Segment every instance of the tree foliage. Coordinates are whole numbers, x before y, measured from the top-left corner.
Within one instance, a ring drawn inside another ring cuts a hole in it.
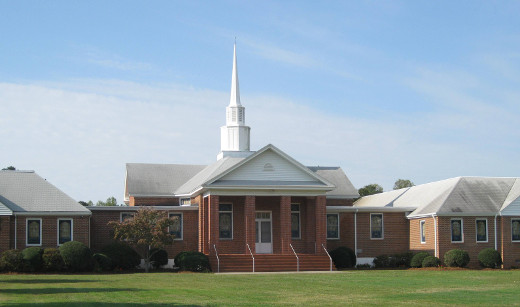
[[[111,197],[107,198],[106,202],[101,201],[101,200],[96,203],[96,206],[117,206],[117,199],[114,197]],[[91,201],[88,202],[91,203]]]
[[[360,196],[364,196],[381,193],[383,192],[383,188],[380,185],[376,184],[369,184],[358,190]]]
[[[174,221],[168,217],[167,212],[153,209],[145,207],[141,207],[136,213],[133,218],[120,222],[116,221],[109,222],[109,225],[113,227],[115,239],[133,246],[140,252],[145,261],[145,270],[148,272],[150,265],[151,258],[157,250],[164,248],[165,246],[173,243],[174,235],[169,233],[168,227],[173,225]]]
[[[404,188],[412,187],[416,185],[411,181],[407,179],[397,179],[394,184],[394,185],[393,189],[396,190]]]
[[[4,170],[15,170],[17,169],[13,166],[8,166],[8,167],[1,169]]]

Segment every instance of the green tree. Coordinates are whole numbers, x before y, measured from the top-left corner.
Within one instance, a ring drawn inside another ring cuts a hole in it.
[[[394,188],[392,189],[396,190],[404,188],[411,187],[415,186],[415,185],[412,181],[405,179],[398,179],[394,184]]]
[[[99,200],[96,204],[96,206],[117,206],[117,201],[115,197],[111,197],[107,198],[106,202],[100,201]]]
[[[15,170],[17,169],[13,166],[8,166],[8,167],[1,169],[4,170]]]
[[[380,185],[376,184],[370,184],[363,187],[358,190],[359,194],[363,197],[364,196],[381,193],[383,192],[383,188]]]
[[[112,226],[114,230],[114,239],[118,240],[125,243],[133,246],[136,250],[140,252],[145,261],[145,269],[147,273],[149,270],[151,258],[157,251],[164,248],[165,246],[173,243],[174,235],[169,233],[168,227],[173,225],[174,221],[168,217],[167,212],[145,207],[141,207],[135,214],[134,217],[121,222],[117,221],[110,221],[108,226]]]

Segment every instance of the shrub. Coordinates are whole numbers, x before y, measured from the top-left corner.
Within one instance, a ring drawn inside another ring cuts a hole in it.
[[[375,257],[373,261],[375,267],[378,268],[393,268],[397,267],[397,261],[395,257],[391,255],[382,255]]]
[[[196,272],[204,272],[211,271],[209,260],[207,256],[202,253],[193,251],[185,251],[180,253],[176,256],[174,260],[176,266],[182,270]]]
[[[160,266],[168,264],[168,255],[166,251],[162,249],[152,249],[151,252],[154,253],[151,258],[151,262],[154,268],[158,268]]]
[[[467,252],[463,250],[457,249],[453,249],[445,253],[444,258],[444,262],[446,266],[453,267],[464,267],[469,263],[470,259],[470,258]]]
[[[414,256],[413,252],[404,252],[406,253],[397,254],[393,256],[396,260],[396,265],[400,267],[404,266],[405,267],[410,267],[412,257]]]
[[[430,256],[430,255],[425,257],[422,263],[422,267],[424,268],[429,267],[438,267],[441,263],[440,259],[434,256]]]
[[[25,248],[22,252],[22,254],[24,265],[24,271],[35,272],[35,271],[39,271],[43,268],[43,263],[42,259],[43,249],[39,247],[27,247],[29,248]]]
[[[1,254],[0,259],[0,268],[5,271],[14,272],[20,272],[22,271],[24,267],[23,258],[22,252],[19,250],[6,250]]]
[[[54,248],[47,248],[43,250],[42,258],[43,266],[43,270],[48,271],[60,271],[64,269],[65,265],[63,261],[63,259],[58,249]]]
[[[96,269],[98,269],[102,271],[109,271],[113,269],[112,261],[107,255],[100,253],[96,253],[92,255],[96,263]]]
[[[68,269],[72,271],[85,271],[91,269],[93,264],[92,254],[90,250],[87,246],[80,242],[76,241],[69,241],[60,246],[59,250],[65,264]]]
[[[502,264],[501,253],[496,250],[492,248],[486,248],[479,252],[478,257],[479,262],[482,267],[489,268],[498,268]]]
[[[132,248],[126,244],[118,242],[114,242],[105,246],[101,252],[110,258],[114,267],[118,269],[133,269],[137,267],[141,262],[141,258],[139,254]]]
[[[343,246],[342,246],[333,250],[329,253],[337,269],[351,268],[355,266],[356,264],[356,256],[353,250],[347,247]]]
[[[420,268],[422,265],[424,259],[431,255],[427,252],[420,252],[416,254],[415,254],[411,260],[410,265],[412,267],[416,268]]]

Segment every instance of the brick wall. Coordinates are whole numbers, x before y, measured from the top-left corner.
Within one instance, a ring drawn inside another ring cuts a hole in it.
[[[487,218],[488,236],[488,242],[485,243],[476,241],[476,219],[485,218],[487,217],[474,217],[438,217],[438,235],[439,255],[442,262],[446,252],[452,249],[461,249],[467,251],[470,257],[470,262],[469,267],[479,267],[478,258],[478,253],[485,248],[495,248],[494,240],[495,236],[494,231],[494,216]],[[463,220],[463,243],[451,242],[451,220],[455,218]],[[497,229],[500,229],[500,222],[497,218]]]
[[[498,248],[502,255],[503,259],[503,264],[504,268],[520,267],[520,242],[513,242],[511,233],[512,229],[511,220],[514,219],[520,219],[520,217],[501,216],[502,223],[500,224],[501,234],[499,241],[503,244],[500,244]]]
[[[354,202],[357,199],[328,199],[327,197],[326,201],[326,205],[329,206],[352,206]]]
[[[18,216],[12,218],[12,224],[14,229],[14,219],[16,219],[16,231],[17,235],[16,244],[17,249],[23,249],[27,247],[26,240],[27,219],[35,218],[36,219],[41,219],[41,248],[54,248],[58,247],[58,233],[57,229],[58,225],[58,219],[67,219],[69,218],[73,220],[73,240],[81,242],[88,246],[89,244],[89,239],[88,235],[89,231],[89,216]],[[13,249],[15,244],[10,244]],[[14,232],[11,239],[14,240]]]
[[[410,225],[410,234],[409,241],[410,251],[415,252],[413,253],[425,251],[430,253],[431,255],[435,255],[435,220],[431,217],[426,218],[414,219],[409,221]],[[420,227],[421,221],[424,221],[425,241],[424,243],[421,242]]]
[[[375,257],[384,254],[391,254],[407,252],[409,249],[409,240],[410,236],[409,231],[409,222],[406,218],[404,213],[383,213],[383,239],[371,239],[370,234],[370,213],[366,213],[357,213],[357,231],[358,253],[358,257]]]
[[[129,206],[179,206],[179,198],[171,197],[166,198],[150,197],[147,198],[143,197],[136,197],[130,196]]]
[[[339,239],[327,239],[327,248],[329,251],[341,246],[345,246],[350,248],[353,250],[355,249],[354,244],[355,246],[354,231],[354,212],[344,212],[339,214],[339,220],[340,224],[339,229],[340,233],[339,235]]]
[[[0,253],[4,251],[12,248],[12,240],[11,236],[12,230],[11,221],[12,217],[10,216],[0,216]]]

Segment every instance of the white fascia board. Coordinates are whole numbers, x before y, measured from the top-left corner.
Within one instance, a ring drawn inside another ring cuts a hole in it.
[[[409,212],[413,210],[415,209],[413,208],[399,207],[400,208],[390,207],[364,207],[344,206],[327,206],[327,212]]]
[[[131,194],[133,195],[129,195],[129,197],[141,197],[158,198],[173,198],[177,197],[176,195],[172,194]]]
[[[92,211],[137,211],[142,208],[144,207],[142,206],[89,206],[88,209]],[[146,208],[150,208],[158,210],[183,211],[196,211],[198,210],[198,206],[146,206]]]
[[[246,195],[255,196],[316,196],[325,195],[325,193],[320,191],[298,190],[284,190],[276,189],[278,190],[268,189],[262,189],[246,190],[248,189],[240,190],[232,189],[228,190],[224,189],[213,189],[205,192],[204,197],[211,195],[228,196],[242,196]]]
[[[497,214],[493,213],[476,213],[458,212],[455,212],[451,213],[432,213],[416,215],[412,215],[408,216],[409,219],[413,219],[418,218],[436,216],[441,217],[445,216],[446,217],[457,217],[476,216],[489,217],[493,217]]]
[[[356,199],[360,197],[359,195],[332,195],[328,196],[327,194],[327,199]]]
[[[18,216],[89,216],[93,214],[89,211],[54,211],[56,212],[50,211],[26,211],[22,212],[13,212],[13,215]]]

